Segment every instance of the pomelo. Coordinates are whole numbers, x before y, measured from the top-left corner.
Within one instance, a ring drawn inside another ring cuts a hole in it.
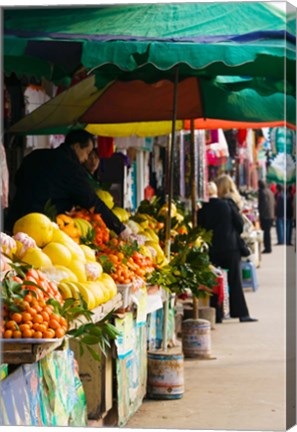
[[[103,272],[98,280],[98,281],[102,282],[104,286],[108,291],[110,296],[109,299],[110,299],[116,295],[117,293],[117,287],[115,282],[112,277],[108,274]]]
[[[87,289],[91,290],[95,298],[96,304],[95,308],[96,307],[105,302],[105,298],[106,294],[104,291],[104,288],[101,282],[97,281],[89,281],[84,284],[89,288]]]
[[[82,245],[79,245],[83,252],[87,261],[94,261],[95,263],[96,259],[95,254],[95,250],[84,244],[80,244]]]
[[[65,246],[70,250],[72,258],[73,259],[79,260],[83,262],[86,262],[85,254],[78,244],[73,240],[65,233],[59,229],[54,228],[53,233],[52,241],[55,242],[62,244]]]
[[[69,262],[68,268],[76,275],[79,282],[86,282],[87,280],[87,278],[85,268],[85,263],[80,261],[81,260],[73,259]]]
[[[77,280],[77,276],[69,269],[68,268],[61,265],[51,265],[53,266],[43,267],[41,268],[42,272],[47,275],[47,276],[51,281],[58,282],[62,282],[71,281],[76,282]]]
[[[13,235],[19,232],[23,232],[27,234],[35,240],[38,247],[43,247],[52,240],[53,234],[54,229],[51,221],[48,217],[41,213],[29,213],[16,221],[13,227]]]
[[[23,261],[37,268],[45,267],[50,265],[51,267],[52,263],[50,259],[41,249],[37,248],[28,248],[22,258]]]
[[[60,265],[65,266],[67,267],[71,259],[72,259],[72,255],[70,251],[67,247],[60,243],[56,242],[50,242],[43,248],[43,252],[47,255],[48,255],[54,265]]]

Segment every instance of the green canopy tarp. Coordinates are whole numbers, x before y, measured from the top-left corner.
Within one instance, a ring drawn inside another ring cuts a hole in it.
[[[58,81],[64,77],[71,76],[76,69],[82,65],[87,68],[105,67],[105,73],[141,70],[144,74],[153,67],[159,70],[170,70],[179,62],[181,77],[191,74],[226,75],[241,75],[267,77],[278,80],[283,73],[284,59],[287,59],[287,74],[286,79],[295,85],[295,38],[292,34],[292,24],[288,25],[286,14],[274,8],[267,2],[221,2],[201,3],[173,3],[118,5],[103,5],[94,7],[54,8],[16,8],[4,10],[3,16],[4,38],[4,69],[6,74],[43,76]]]
[[[96,76],[92,75],[66,90],[40,107],[11,127],[9,132],[16,133],[38,134],[59,133],[66,133],[70,127],[85,127],[91,124],[112,124],[138,122],[170,121],[172,117],[172,105],[173,83],[169,80],[161,79],[150,84],[140,80],[124,81],[116,80],[98,88],[96,84]],[[246,122],[257,122],[266,123],[286,120],[293,125],[296,117],[296,102],[294,97],[278,92],[263,96],[253,89],[247,88],[237,91],[229,90],[226,82],[222,88],[217,80],[203,80],[202,78],[190,77],[179,82],[177,90],[178,94],[177,115],[178,120],[193,118],[219,119]],[[115,128],[113,136],[121,135],[120,128]],[[285,107],[287,103],[287,117],[285,113]]]
[[[295,124],[295,63],[296,53],[295,36],[288,30],[286,14],[273,8],[265,2],[243,2],[213,3],[176,3],[117,5],[77,8],[49,8],[6,10],[4,14],[4,66],[6,73],[31,69],[32,74],[40,74],[39,66],[52,67],[52,76],[66,76],[74,66],[82,65],[95,74],[96,79],[90,78],[56,98],[12,128],[14,132],[40,133],[61,132],[70,127],[90,124],[123,123],[168,120],[172,119],[173,79],[177,64],[179,70],[177,120],[190,118],[217,119],[247,122],[261,122],[286,121]],[[41,62],[40,66],[29,61],[33,58]]]

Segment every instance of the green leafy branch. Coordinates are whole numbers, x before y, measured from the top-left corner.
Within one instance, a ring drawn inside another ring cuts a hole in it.
[[[155,269],[152,274],[148,276],[147,281],[150,284],[157,284],[175,293],[180,294],[184,293],[187,289],[190,289],[195,297],[204,297],[206,294],[205,286],[209,291],[216,283],[216,276],[212,270],[210,264],[208,252],[196,246],[189,247],[187,243],[180,249],[166,266]]]
[[[107,348],[111,346],[110,341],[116,339],[119,334],[117,330],[112,324],[108,322],[112,318],[113,311],[106,315],[102,320],[97,323],[92,322],[93,311],[88,310],[87,305],[80,293],[78,293],[79,299],[69,298],[66,299],[63,305],[53,299],[51,299],[46,302],[54,306],[54,311],[67,319],[69,323],[75,324],[75,328],[71,328],[65,333],[69,336],[73,338],[73,340],[79,344],[80,352],[82,356],[84,352],[84,347],[88,350],[94,359],[99,361],[100,357],[93,348],[92,346],[97,345],[105,356]],[[84,316],[88,322],[78,325],[78,322],[82,320]]]
[[[76,342],[78,342],[80,350],[80,355],[83,355],[85,347],[88,350],[94,359],[99,361],[100,357],[97,353],[93,348],[93,346],[98,345],[102,353],[106,356],[107,349],[111,347],[110,341],[116,339],[120,334],[116,327],[109,322],[112,316],[113,312],[112,310],[108,315],[105,316],[102,320],[95,324],[93,323],[86,323],[81,325],[77,328],[72,329],[67,332],[67,334],[73,337]]]
[[[99,261],[102,266],[104,272],[110,274],[115,271],[115,269],[114,265],[110,259],[109,259],[107,255],[106,255],[103,254],[98,256]]]
[[[137,210],[137,213],[141,213],[148,214],[152,216],[157,217],[159,211],[162,205],[161,205],[160,201],[160,197],[154,196],[151,201],[147,200],[146,199],[141,201]]]
[[[22,310],[21,307],[22,300],[24,300],[24,297],[29,293],[36,297],[36,293],[32,290],[23,288],[23,285],[34,285],[34,283],[26,281],[20,283],[14,280],[14,276],[10,273],[11,274],[6,274],[0,284],[1,288],[1,303],[6,304],[11,311],[15,312],[19,312]]]
[[[208,231],[200,227],[191,228],[191,226],[187,224],[187,234],[179,234],[175,237],[173,242],[171,246],[171,252],[177,252],[185,246],[191,246],[189,247],[200,245],[198,246],[204,250],[207,250],[207,247],[211,244],[212,240],[212,231]]]
[[[27,271],[33,266],[27,264],[23,264],[20,262],[16,264],[10,264],[12,270],[8,271],[0,282],[1,294],[1,300],[2,304],[6,304],[11,311],[18,312],[22,312],[22,303],[26,295],[30,293],[33,297],[37,298],[36,291],[31,288],[33,287],[37,288],[46,294],[47,293],[43,288],[33,281],[29,281],[25,279]],[[16,274],[23,281],[18,282],[15,278]]]
[[[118,247],[119,251],[123,253],[126,259],[130,258],[133,254],[135,252],[139,252],[140,250],[137,241],[133,240],[135,241],[130,241],[123,244]]]
[[[57,211],[56,207],[52,202],[51,198],[47,200],[44,206],[43,212],[51,221],[56,222]]]

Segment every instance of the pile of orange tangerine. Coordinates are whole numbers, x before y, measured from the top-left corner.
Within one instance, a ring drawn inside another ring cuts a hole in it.
[[[0,337],[7,339],[13,338],[17,339],[22,338],[47,339],[62,338],[65,334],[68,328],[68,322],[64,317],[54,313],[54,307],[46,302],[49,298],[53,298],[61,303],[63,300],[61,295],[53,282],[48,281],[44,275],[39,270],[29,269],[26,275],[25,280],[33,282],[38,285],[42,285],[42,289],[38,289],[37,285],[23,285],[23,289],[30,290],[24,297],[14,299],[13,306],[5,301],[2,306],[2,325],[0,331]],[[23,280],[16,275],[13,280],[18,283],[23,283]]]
[[[136,251],[133,252],[131,256],[125,256],[123,252],[120,251],[120,247],[125,243],[121,240],[119,241],[114,238],[109,242],[109,246],[105,246],[101,251],[97,253],[97,257],[100,263],[100,255],[105,255],[108,261],[112,262],[113,268],[112,272],[107,271],[117,284],[128,284],[132,282],[136,277],[141,277],[145,282],[146,275],[154,270],[154,266],[153,262],[151,258],[140,253]]]

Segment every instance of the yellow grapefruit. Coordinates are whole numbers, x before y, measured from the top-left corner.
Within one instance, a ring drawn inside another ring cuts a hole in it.
[[[56,282],[74,281],[77,281],[77,278],[75,274],[69,269],[61,265],[54,265],[47,267],[43,267],[41,268],[42,272],[46,274],[49,279]]]
[[[87,280],[87,278],[85,268],[85,264],[82,262],[76,259],[72,259],[67,267],[76,275],[79,282],[86,282]]]
[[[114,297],[117,293],[117,287],[115,282],[112,277],[108,274],[103,272],[101,276],[98,280],[103,283],[104,287],[109,290],[108,291],[110,295],[109,299],[110,298]]]
[[[23,261],[37,268],[45,267],[50,265],[51,267],[52,263],[50,259],[41,249],[35,248],[28,248],[22,258]]]
[[[72,259],[80,260],[84,262],[86,262],[85,254],[84,253],[78,244],[73,241],[68,235],[59,229],[55,228],[54,227],[52,241],[55,242],[62,244],[70,250]]]
[[[59,265],[65,266],[67,267],[72,257],[70,250],[67,247],[60,243],[56,242],[50,242],[43,248],[43,252],[47,255],[48,255],[54,265],[58,264]]]
[[[96,304],[95,308],[96,307],[105,302],[105,296],[104,287],[103,287],[101,282],[95,281],[89,281],[85,283],[85,284],[88,289],[91,290],[95,298]]]
[[[114,200],[112,195],[109,192],[102,189],[98,189],[95,191],[97,195],[106,205],[109,209],[113,208],[114,204]]]
[[[85,283],[77,282],[75,284],[77,287],[82,296],[86,302],[87,306],[89,310],[94,309],[95,305],[96,307],[96,301],[93,292],[87,287]]]
[[[23,232],[27,234],[35,240],[38,247],[43,247],[52,240],[53,232],[53,226],[51,221],[48,217],[43,214],[39,213],[29,213],[16,221],[13,227],[13,235],[19,232]]]
[[[95,263],[96,259],[95,254],[95,250],[90,248],[89,246],[82,244],[80,245],[79,245],[83,252],[87,261],[94,261]]]

